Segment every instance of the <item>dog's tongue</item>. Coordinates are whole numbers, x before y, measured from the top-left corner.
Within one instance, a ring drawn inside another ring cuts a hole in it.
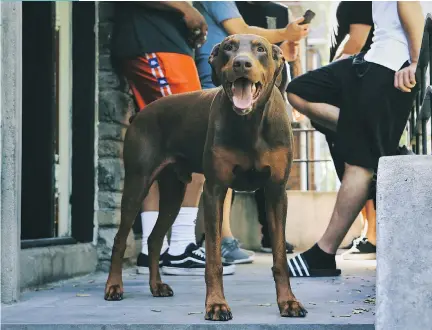
[[[232,88],[233,96],[233,102],[236,108],[241,109],[247,109],[251,107],[252,105],[253,98],[253,94],[252,87],[253,85],[249,80],[245,79],[237,79],[233,84]]]

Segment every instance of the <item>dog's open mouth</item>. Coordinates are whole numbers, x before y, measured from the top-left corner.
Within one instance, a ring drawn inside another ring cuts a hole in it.
[[[236,108],[239,110],[244,111],[251,109],[253,105],[258,98],[260,94],[262,86],[259,82],[255,83],[251,82],[248,78],[237,78],[234,82],[229,84],[230,89],[227,89],[231,91],[231,95],[234,106]]]

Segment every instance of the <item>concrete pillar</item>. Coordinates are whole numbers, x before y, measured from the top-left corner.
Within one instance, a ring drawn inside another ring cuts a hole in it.
[[[22,130],[21,126],[22,104],[22,2],[0,2],[0,19],[1,47],[0,51],[1,57],[0,65],[1,79],[0,85],[1,93],[0,99],[1,105],[1,187],[0,191],[1,225],[1,303],[12,303],[18,299],[20,290],[19,263],[20,250],[21,170],[21,140]]]
[[[377,263],[376,330],[386,330],[431,329],[432,319],[432,156],[398,156],[396,157],[385,157],[380,160],[378,173],[377,198]]]

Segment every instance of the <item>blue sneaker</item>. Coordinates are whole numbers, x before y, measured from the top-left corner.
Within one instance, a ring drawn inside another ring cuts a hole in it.
[[[234,238],[230,237],[225,237],[227,238],[222,239],[221,246],[222,261],[231,264],[245,264],[252,263],[254,260],[255,253],[251,251],[245,250],[240,248],[240,244],[238,240]]]

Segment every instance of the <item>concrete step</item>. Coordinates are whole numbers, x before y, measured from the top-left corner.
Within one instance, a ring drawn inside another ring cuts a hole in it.
[[[137,275],[134,269],[125,270],[123,278],[126,292],[123,302],[108,302],[103,300],[103,292],[107,273],[98,273],[46,286],[37,291],[28,291],[23,293],[21,302],[13,305],[2,305],[2,329],[31,329],[46,330],[81,329],[85,330],[102,329],[157,329],[161,330],[184,329],[239,329],[331,330],[338,329],[365,330],[374,329],[375,263],[371,261],[343,261],[338,259],[338,264],[343,270],[343,275],[337,278],[305,279],[293,279],[291,283],[295,294],[309,312],[305,318],[281,318],[277,308],[274,284],[270,269],[272,261],[271,256],[258,254],[254,264],[237,266],[235,275],[224,277],[225,294],[233,313],[234,319],[228,322],[210,322],[204,320],[205,283],[203,277],[173,277],[163,276],[165,281],[172,286],[175,294],[172,298],[152,298],[148,286],[148,276]]]

